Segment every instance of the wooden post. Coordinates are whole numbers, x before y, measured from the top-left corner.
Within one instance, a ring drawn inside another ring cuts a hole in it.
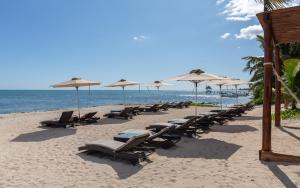
[[[280,127],[281,125],[281,82],[279,82],[275,77],[275,125],[276,127]],[[276,46],[275,49],[275,59],[274,57],[275,63],[275,67],[276,71],[280,77],[282,74],[282,63],[280,57],[280,50],[278,46]]]
[[[264,91],[263,112],[263,120],[262,124],[263,128],[262,143],[262,151],[267,151],[267,152],[271,151],[271,112],[272,90],[272,67],[273,51],[272,34],[271,21],[267,12],[264,16],[264,41],[265,45],[264,54]]]

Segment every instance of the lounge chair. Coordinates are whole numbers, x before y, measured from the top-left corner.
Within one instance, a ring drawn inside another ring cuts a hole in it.
[[[152,124],[146,127],[147,130],[150,130],[154,132],[158,132],[167,127],[175,126],[175,128],[171,131],[170,132],[171,134],[186,135],[190,137],[194,136],[192,135],[197,135],[200,133],[198,127],[196,126],[198,121],[204,117],[196,117],[189,119],[182,124],[170,123],[158,123]],[[201,133],[203,132],[202,130]]]
[[[185,107],[184,103],[185,105],[185,102],[179,102],[177,103],[171,103],[168,105],[172,108],[180,108],[180,109]]]
[[[177,135],[170,135],[169,132],[170,132],[176,127],[174,126],[168,126],[170,127],[166,127],[160,131],[156,133],[148,130],[136,129],[130,129],[122,132],[115,136],[114,139],[115,140],[123,142],[125,142],[131,138],[133,136],[135,136],[148,133],[150,135],[145,141],[142,145],[153,147],[158,147],[166,149],[176,145],[176,143],[180,141],[181,137]]]
[[[51,127],[62,127],[67,128],[68,125],[73,126],[73,122],[71,121],[73,113],[73,111],[64,111],[66,112],[62,112],[61,117],[60,116],[59,120],[54,120],[44,121],[40,122],[41,125]]]
[[[73,120],[74,122],[78,122],[82,124],[88,124],[95,123],[101,118],[94,116],[98,113],[96,112],[90,112],[86,114],[84,114],[84,115],[80,117],[80,120],[78,117],[74,117]]]
[[[159,104],[155,104],[151,106],[148,106],[141,108],[143,111],[148,112],[158,112],[160,109],[160,105]]]
[[[121,118],[125,119],[129,120],[127,119],[132,119],[133,117],[132,111],[132,107],[127,107],[122,110],[113,110],[109,113],[104,115],[105,117],[112,118]]]
[[[194,119],[193,123],[189,125],[195,129],[201,129],[202,131],[206,131],[210,129],[210,125],[211,126],[215,124],[215,118],[212,116],[207,114],[207,115],[192,116],[188,116],[183,119],[173,119],[168,121],[168,123],[176,124],[181,125],[183,125],[190,121],[192,118],[192,120]]]
[[[141,110],[140,106],[134,106],[133,108],[132,106],[131,112],[133,115],[137,115],[141,114],[142,108]]]
[[[165,103],[161,105],[160,104],[159,109],[163,111],[167,111],[170,107],[169,103]]]
[[[185,101],[183,104],[184,107],[188,108],[193,102],[191,101]]]
[[[146,160],[148,155],[149,155],[154,152],[154,148],[147,148],[147,149],[137,146],[139,145],[145,141],[149,136],[149,134],[140,134],[142,135],[134,136],[131,138],[126,142],[122,142],[113,140],[106,140],[102,139],[89,143],[84,146],[78,148],[80,152],[81,151],[86,151],[91,154],[94,153],[99,153],[108,156],[112,157],[114,159],[120,159],[129,161],[131,164],[135,165],[142,161]]]
[[[232,119],[229,117],[224,116],[222,115],[226,113],[227,112],[205,112],[207,113],[202,113],[198,115],[197,116],[198,117],[204,117],[201,121],[201,123],[206,122],[206,123],[210,123],[210,125],[214,125],[212,124],[217,123],[221,125],[223,125],[228,119]],[[186,116],[184,119],[188,119],[196,117],[196,116]]]

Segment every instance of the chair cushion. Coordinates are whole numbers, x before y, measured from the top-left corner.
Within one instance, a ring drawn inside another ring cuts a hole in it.
[[[125,143],[113,140],[111,140],[99,139],[99,140],[91,142],[91,143],[86,144],[86,146],[98,146],[113,150],[116,150],[125,144]]]

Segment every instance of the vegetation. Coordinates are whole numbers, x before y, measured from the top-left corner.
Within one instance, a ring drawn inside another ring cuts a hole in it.
[[[296,96],[300,98],[300,60],[298,59],[289,59],[284,62],[284,69],[283,80],[287,86]],[[290,94],[284,86],[282,89],[282,95],[285,103],[285,107],[291,106],[293,108],[291,109],[296,109],[296,101],[292,96],[291,98]]]
[[[300,118],[300,109],[289,109],[284,111],[283,111],[281,115],[282,119],[293,119]],[[273,121],[275,119],[275,115],[273,114],[272,113],[272,117]]]
[[[242,70],[249,73],[253,77],[249,80],[255,84],[251,84],[250,89],[253,93],[254,97],[253,99],[253,103],[257,105],[260,104],[262,104],[263,100],[263,73],[264,69],[263,62],[264,64],[264,59],[263,57],[253,56],[249,56],[242,58],[242,59],[246,61],[246,64],[244,69]],[[262,36],[257,36],[257,41],[259,42],[259,46],[262,50],[263,52],[264,41]]]
[[[292,0],[255,0],[259,3],[262,3],[264,5],[264,9],[265,11],[272,10],[280,8],[284,8],[288,3],[292,2]]]
[[[283,80],[288,87],[300,98],[300,65],[299,61],[300,55],[300,43],[294,43],[290,44],[280,45],[281,57],[284,62],[283,73]],[[254,82],[250,88],[254,95],[253,102],[255,104],[263,104],[263,78],[264,66],[263,68],[264,58],[262,57],[252,56],[248,56],[243,58],[246,62],[245,67],[243,71],[248,72],[252,76],[250,80],[252,82]],[[294,108],[296,107],[296,103],[294,99],[290,95],[288,91],[284,87],[282,91],[283,97],[287,108],[290,104]],[[264,40],[262,36],[257,36],[257,41],[259,42],[259,46],[263,52],[264,46]],[[273,78],[273,88],[275,81],[274,83],[275,78]]]

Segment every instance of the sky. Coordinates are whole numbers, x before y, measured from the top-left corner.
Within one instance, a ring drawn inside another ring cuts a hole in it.
[[[262,56],[262,52],[255,40],[255,36],[263,32],[254,14],[262,10],[262,6],[257,4],[254,0],[134,0],[28,0],[0,0],[0,89],[49,89],[50,84],[68,80],[73,77],[81,77],[85,79],[97,80],[106,85],[122,78],[143,83],[147,83],[186,73],[193,69],[199,68],[210,73],[244,79],[249,79],[249,74],[242,71],[245,63],[241,58],[250,55]],[[182,89],[188,87],[182,83],[171,88]]]

